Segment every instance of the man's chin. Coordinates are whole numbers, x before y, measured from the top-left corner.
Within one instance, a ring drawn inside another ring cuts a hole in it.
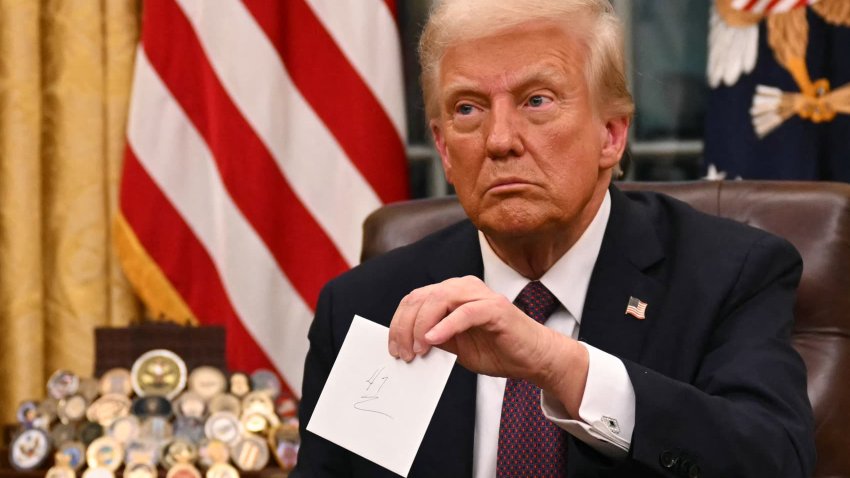
[[[514,195],[503,195],[497,198],[488,194],[470,208],[465,208],[468,215],[477,228],[486,234],[496,236],[522,236],[539,233],[546,230],[553,219],[552,215],[558,213],[552,209],[551,201],[547,198],[532,194],[518,194]]]
[[[486,211],[473,221],[480,231],[491,237],[521,237],[538,234],[545,229],[546,223],[539,218],[531,214],[527,211]]]

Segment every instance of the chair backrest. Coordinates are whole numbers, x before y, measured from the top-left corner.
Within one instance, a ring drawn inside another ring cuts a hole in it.
[[[804,268],[796,305],[796,321],[793,337],[794,346],[802,356],[808,368],[808,393],[814,409],[818,458],[815,477],[850,476],[850,185],[818,182],[729,181],[725,182],[651,183],[618,183],[621,190],[650,190],[665,193],[690,204],[701,211],[746,223],[784,237],[796,246],[803,258]],[[368,217],[364,224],[363,260],[414,241],[441,228],[465,218],[465,214],[454,196],[410,201],[385,206]]]

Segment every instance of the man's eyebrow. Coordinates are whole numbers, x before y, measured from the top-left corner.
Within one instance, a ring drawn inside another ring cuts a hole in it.
[[[563,81],[565,76],[555,68],[547,67],[545,68],[538,68],[517,74],[512,78],[508,80],[508,90],[514,93],[519,92],[531,86],[538,84],[549,84]],[[443,89],[443,97],[447,100],[451,100],[459,96],[467,95],[476,96],[484,96],[485,94],[478,82],[462,77],[453,81]]]
[[[443,90],[443,96],[446,100],[453,99],[459,96],[466,95],[483,96],[482,89],[476,82],[465,79],[461,79],[453,82]]]

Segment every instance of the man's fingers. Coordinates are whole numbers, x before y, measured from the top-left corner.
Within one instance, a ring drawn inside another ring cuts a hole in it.
[[[484,301],[476,301],[463,304],[456,308],[444,318],[432,327],[424,336],[425,341],[432,345],[440,345],[446,342],[452,338],[474,327],[482,325],[487,322],[489,314]]]
[[[434,284],[416,289],[402,299],[391,321],[388,348],[389,353],[395,357],[410,361],[416,355],[424,355],[430,350],[431,342],[425,338],[426,333],[439,323],[458,306],[488,298],[492,293],[478,278],[471,276],[460,278],[452,278],[438,284]]]
[[[419,309],[413,332],[414,342],[414,353],[423,355],[427,353],[431,345],[425,337],[426,333],[443,320],[455,309],[465,303],[474,300],[477,296],[473,294],[462,280],[451,279],[441,284],[441,287],[434,288]]]
[[[481,280],[473,276],[465,277],[448,279],[432,289],[420,308],[414,326],[413,335],[414,339],[413,352],[422,355],[427,353],[431,345],[425,337],[426,333],[458,307],[468,303],[484,300],[494,294],[485,286]]]
[[[420,308],[425,298],[428,294],[428,288],[432,286],[427,287],[415,290],[403,298],[396,310],[390,325],[388,351],[392,356],[409,361],[413,359],[413,327]]]
[[[435,291],[422,305],[419,309],[417,317],[413,325],[412,338],[413,336],[413,353],[424,355],[431,346],[424,339],[425,333],[429,330],[445,316],[448,312],[445,305],[445,302],[435,297],[439,292]]]

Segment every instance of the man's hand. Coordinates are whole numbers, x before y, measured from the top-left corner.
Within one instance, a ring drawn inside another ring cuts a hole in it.
[[[588,363],[587,351],[577,342],[538,323],[526,315],[503,296],[492,292],[479,278],[469,276],[461,278],[455,278],[414,290],[401,301],[391,322],[389,336],[389,353],[395,357],[410,361],[417,355],[424,355],[433,346],[439,346],[457,355],[459,363],[471,371],[488,375],[528,379],[559,399],[569,413],[575,417],[583,395]]]

